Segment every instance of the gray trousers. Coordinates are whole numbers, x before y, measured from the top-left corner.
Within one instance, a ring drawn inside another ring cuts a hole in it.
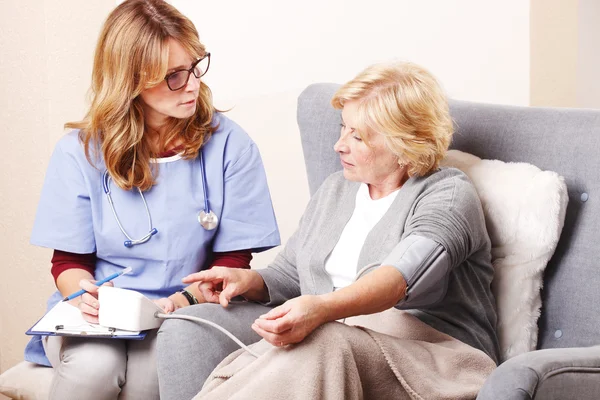
[[[192,398],[201,390],[204,383],[214,368],[228,355],[240,347],[223,333],[212,327],[207,325],[185,320],[166,320],[158,332],[157,349],[157,359],[160,394],[160,400],[187,400]],[[254,303],[245,302],[243,303],[231,303],[226,309],[217,304],[200,304],[180,309],[174,314],[183,314],[199,317],[218,324],[229,331],[244,343],[250,344],[258,341],[262,338],[251,329],[252,322],[261,315],[267,312],[272,308]]]
[[[151,330],[144,340],[125,340],[51,336],[45,337],[43,343],[47,356],[55,371],[48,399],[75,400],[83,399],[96,400],[112,400],[159,399],[157,370],[156,369],[156,330]]]

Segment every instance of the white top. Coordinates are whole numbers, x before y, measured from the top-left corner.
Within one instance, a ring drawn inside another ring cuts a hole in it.
[[[325,265],[326,270],[332,278],[333,282],[334,288],[338,289],[349,285],[353,282],[358,270],[364,266],[357,266],[360,253],[367,236],[372,229],[380,220],[387,211],[398,194],[398,190],[395,191],[383,198],[375,200],[371,199],[367,185],[363,183],[357,192],[354,211],[350,219],[344,228],[337,243],[327,259]]]
[[[152,158],[150,161],[150,162],[155,163],[160,163],[158,164],[165,163],[181,160],[179,159],[182,159],[182,155],[183,154],[179,153],[172,156],[166,157],[156,158]]]

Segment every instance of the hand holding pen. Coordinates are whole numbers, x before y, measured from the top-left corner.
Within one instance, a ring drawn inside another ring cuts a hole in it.
[[[110,281],[124,274],[131,272],[132,268],[128,267],[121,271],[108,276],[101,280],[93,282],[92,280],[84,279],[79,282],[82,289],[64,298],[63,301],[70,301],[81,296],[80,300],[75,306],[80,309],[82,315],[87,322],[98,324],[98,313],[99,305],[97,297],[98,288],[103,285],[113,285]]]

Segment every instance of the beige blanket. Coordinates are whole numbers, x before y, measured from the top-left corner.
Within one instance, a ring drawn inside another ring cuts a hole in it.
[[[279,348],[274,347],[262,340],[251,347],[261,355],[258,359],[242,350],[231,353],[213,372],[195,399],[299,399],[444,399],[474,399],[487,377],[496,367],[494,362],[484,353],[430,327],[408,313],[394,309],[382,313],[348,319],[343,323],[328,323],[316,330],[300,344]]]

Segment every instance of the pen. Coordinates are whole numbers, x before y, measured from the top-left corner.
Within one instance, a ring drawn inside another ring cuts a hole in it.
[[[128,273],[132,271],[132,267],[127,267],[121,271],[108,276],[101,280],[96,282],[95,284],[96,286],[100,286],[105,283],[114,279],[124,274]],[[80,290],[64,298],[63,301],[68,301],[79,296],[87,292],[83,289]]]

